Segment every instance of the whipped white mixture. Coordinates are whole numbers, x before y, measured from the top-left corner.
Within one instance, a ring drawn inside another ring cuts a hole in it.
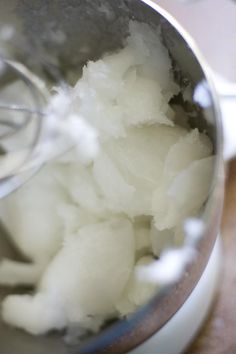
[[[214,162],[212,144],[208,137],[196,129],[190,129],[187,124],[181,126],[176,123],[175,113],[169,104],[170,98],[181,90],[173,80],[171,62],[167,51],[161,42],[159,30],[152,29],[146,24],[130,22],[130,34],[125,41],[124,48],[106,55],[96,62],[88,62],[84,68],[82,76],[69,92],[71,104],[70,109],[73,117],[85,122],[96,131],[99,149],[95,149],[89,159],[78,158],[78,151],[74,149],[45,165],[37,175],[1,202],[1,218],[12,240],[19,250],[30,262],[26,263],[5,259],[0,262],[0,284],[4,286],[30,285],[34,287],[33,294],[7,296],[2,304],[2,316],[5,322],[35,335],[39,335],[55,329],[60,330],[76,325],[81,328],[97,331],[106,319],[124,316],[131,313],[150,298],[157,290],[159,284],[141,281],[137,274],[138,267],[152,264],[165,248],[171,245],[177,247],[183,242],[182,223],[186,217],[197,215],[208,196]],[[60,97],[60,89],[54,96]]]

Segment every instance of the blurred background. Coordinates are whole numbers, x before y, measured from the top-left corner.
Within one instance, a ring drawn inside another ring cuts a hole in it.
[[[172,14],[193,37],[204,55],[213,69],[220,73],[229,80],[236,81],[236,1],[230,0],[193,0],[189,1],[185,0],[159,0],[157,2]]]
[[[205,325],[192,345],[188,350],[186,354],[236,354],[236,314],[235,310],[236,300],[236,159],[226,167],[227,171],[225,203],[222,224],[223,263],[219,289],[213,308]],[[226,79],[232,82],[236,82],[236,1],[226,0],[201,0],[189,1],[159,0],[158,3],[171,13],[193,37],[213,70],[219,73]],[[234,112],[232,112],[232,119],[234,119]]]

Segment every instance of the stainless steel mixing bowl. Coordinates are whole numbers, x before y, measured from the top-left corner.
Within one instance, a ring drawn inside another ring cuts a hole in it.
[[[12,39],[10,56],[24,62],[32,69],[41,75],[51,75],[53,79],[63,76],[71,78],[76,77],[75,72],[89,59],[98,58],[102,53],[113,50],[122,45],[122,40],[127,35],[129,18],[155,25],[160,25],[164,42],[172,58],[175,71],[176,79],[183,85],[190,80],[193,88],[204,80],[206,84],[210,100],[207,108],[195,107],[198,114],[197,118],[191,120],[191,124],[207,131],[214,142],[216,157],[214,174],[210,196],[206,204],[203,216],[206,226],[206,231],[198,246],[198,255],[194,262],[189,266],[181,280],[174,286],[158,295],[139,311],[128,319],[120,321],[110,326],[94,337],[87,339],[79,345],[70,348],[65,345],[59,334],[52,334],[46,337],[35,338],[22,332],[10,328],[0,323],[0,353],[5,354],[47,354],[84,353],[124,353],[139,345],[165,325],[169,320],[184,303],[193,290],[204,271],[218,234],[223,201],[223,180],[222,135],[221,120],[216,97],[211,81],[206,64],[188,37],[177,23],[163,10],[158,6],[156,1],[146,0],[10,0],[0,2],[0,25],[14,24],[16,31]],[[1,256],[17,256],[3,235],[0,239],[1,245]],[[2,291],[2,295],[7,293]]]

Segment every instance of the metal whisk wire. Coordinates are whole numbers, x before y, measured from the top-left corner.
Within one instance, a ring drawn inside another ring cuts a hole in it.
[[[32,154],[39,142],[42,128],[43,120],[46,114],[44,110],[48,95],[48,91],[43,81],[34,74],[22,64],[18,62],[2,59],[2,65],[4,69],[3,74],[0,80],[3,84],[0,91],[0,142],[1,146],[0,165],[0,197],[3,197],[26,181],[40,166],[34,166],[26,171],[22,172],[22,167],[26,165],[31,160]],[[4,95],[1,94],[6,86],[5,82],[15,82],[19,80],[23,81],[29,95],[29,104],[20,104],[13,101],[17,98],[13,97],[9,100],[5,101]],[[15,145],[19,134],[30,128],[31,132],[28,144],[14,149],[8,148],[8,141],[13,141]]]

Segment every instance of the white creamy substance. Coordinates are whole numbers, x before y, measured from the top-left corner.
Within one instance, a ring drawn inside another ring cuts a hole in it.
[[[114,53],[106,55],[96,62],[88,62],[84,68],[82,76],[70,91],[71,115],[87,122],[97,133],[100,147],[92,159],[79,159],[75,149],[49,163],[29,182],[1,202],[1,218],[12,240],[22,254],[29,259],[30,263],[21,263],[6,258],[0,262],[0,284],[4,286],[33,285],[35,290],[33,294],[7,296],[2,305],[2,315],[5,322],[35,335],[39,335],[55,329],[61,330],[76,325],[81,328],[96,331],[105,320],[130,314],[149,299],[158,288],[158,284],[142,281],[137,276],[137,268],[152,264],[167,246],[179,246],[183,240],[181,226],[184,219],[198,214],[209,193],[213,167],[212,144],[208,137],[196,129],[178,126],[175,121],[175,114],[168,102],[179,90],[172,77],[171,62],[166,49],[161,43],[159,31],[137,22],[130,22],[130,36],[126,40],[124,48]]]

